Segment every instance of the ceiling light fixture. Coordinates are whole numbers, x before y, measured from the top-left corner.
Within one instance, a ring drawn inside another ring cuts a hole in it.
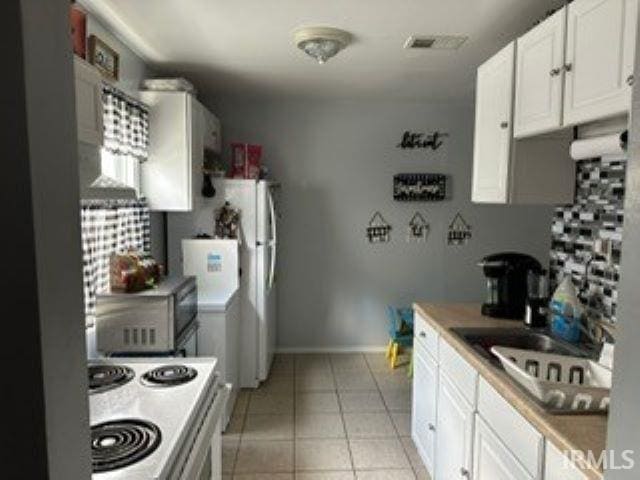
[[[317,60],[318,64],[323,64],[330,58],[334,56],[351,42],[352,38],[351,34],[345,31],[339,29],[327,27],[306,27],[298,29],[294,33],[294,39],[296,46],[302,50],[308,55]]]

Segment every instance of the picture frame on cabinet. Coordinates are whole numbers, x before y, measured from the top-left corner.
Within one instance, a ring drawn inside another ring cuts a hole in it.
[[[119,78],[119,54],[106,43],[95,35],[90,35],[88,41],[88,61],[93,65],[107,78],[117,81]]]

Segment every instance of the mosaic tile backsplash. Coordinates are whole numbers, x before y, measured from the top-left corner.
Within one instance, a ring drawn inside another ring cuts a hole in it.
[[[617,290],[620,257],[622,245],[623,211],[626,162],[622,160],[594,159],[577,162],[576,173],[577,179],[575,204],[556,207],[552,228],[552,241],[550,267],[551,286],[553,290],[566,274],[572,275],[574,283],[580,292],[581,300],[589,307],[589,313],[611,322],[616,322]],[[604,242],[605,256],[597,252],[596,243],[599,239]]]

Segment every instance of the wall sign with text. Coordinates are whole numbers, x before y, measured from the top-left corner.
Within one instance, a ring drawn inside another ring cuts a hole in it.
[[[393,177],[393,198],[397,201],[441,201],[446,199],[446,175],[442,174],[426,173],[407,173],[405,174],[398,174]]]
[[[397,148],[406,149],[423,149],[435,151],[439,149],[443,144],[443,140],[449,136],[449,134],[437,131],[430,133],[423,133],[419,132],[405,131],[402,136],[400,143],[397,144]]]

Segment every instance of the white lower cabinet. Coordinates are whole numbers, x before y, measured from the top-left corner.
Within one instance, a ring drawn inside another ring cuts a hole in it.
[[[474,457],[473,464],[474,480],[534,480],[534,477],[522,466],[514,455],[485,422],[480,415],[476,414],[475,434],[474,443]]]
[[[413,394],[412,405],[412,438],[425,465],[430,475],[434,474],[434,464],[436,429],[436,408],[438,381],[438,366],[426,351],[424,346],[416,342],[414,352]]]
[[[450,480],[471,479],[474,414],[475,409],[453,383],[445,373],[440,371],[438,387],[436,435],[435,480]]]
[[[546,442],[545,459],[544,480],[587,480],[586,475],[581,472],[576,466],[570,463],[565,455],[547,440]]]

